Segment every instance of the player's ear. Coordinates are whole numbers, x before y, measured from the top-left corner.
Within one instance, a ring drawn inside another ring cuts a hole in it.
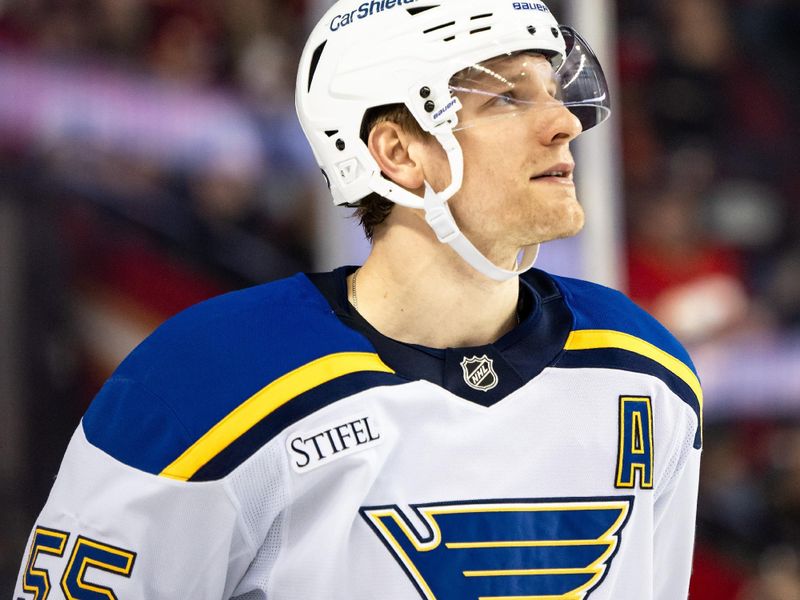
[[[382,121],[375,125],[370,132],[368,140],[368,147],[383,174],[390,179],[409,190],[418,190],[424,185],[424,172],[422,164],[422,141],[407,132],[399,125],[391,121]]]

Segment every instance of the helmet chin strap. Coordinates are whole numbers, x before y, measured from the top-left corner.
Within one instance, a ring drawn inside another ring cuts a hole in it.
[[[539,244],[524,247],[515,269],[511,270],[502,268],[494,264],[475,247],[460,230],[451,212],[447,202],[461,187],[463,180],[463,154],[452,130],[433,133],[446,153],[451,171],[451,184],[441,192],[436,192],[425,180],[425,193],[422,199],[400,186],[386,179],[376,172],[371,179],[370,188],[384,197],[402,206],[424,209],[426,221],[434,232],[440,242],[448,244],[462,259],[479,272],[495,281],[505,281],[528,270],[533,266],[538,254]]]
[[[475,247],[459,229],[446,202],[439,193],[435,192],[426,181],[425,185],[424,208],[427,223],[433,230],[440,242],[448,244],[458,255],[477,271],[490,278],[497,281],[505,281],[526,271],[532,267],[538,254],[539,244],[527,246],[523,249],[522,255],[515,270],[504,269],[494,264]]]

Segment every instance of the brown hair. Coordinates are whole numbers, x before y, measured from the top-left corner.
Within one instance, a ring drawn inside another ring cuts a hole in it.
[[[362,121],[360,136],[362,140],[366,145],[370,133],[373,127],[382,122],[389,121],[396,123],[406,132],[416,137],[424,137],[426,134],[405,105],[401,104],[391,104],[371,108],[367,110]],[[382,224],[391,212],[395,203],[373,192],[361,199],[355,207],[354,216],[358,218],[368,240],[372,241],[375,227]]]

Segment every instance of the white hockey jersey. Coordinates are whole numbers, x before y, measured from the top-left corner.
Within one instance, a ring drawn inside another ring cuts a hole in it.
[[[369,600],[459,599],[672,600],[686,598],[692,553],[701,437],[702,393],[688,355],[666,331],[621,294],[593,284],[532,271],[520,278],[523,319],[515,329],[488,346],[439,350],[395,342],[372,329],[347,302],[346,267],[327,274],[304,275],[222,296],[189,309],[161,326],[123,362],[90,406],[71,442],[49,498],[29,538],[15,590],[14,599]]]

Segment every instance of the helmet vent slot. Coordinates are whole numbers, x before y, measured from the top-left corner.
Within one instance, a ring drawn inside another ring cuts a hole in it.
[[[470,31],[470,34],[474,34],[486,31],[491,30],[491,26],[487,26],[485,27],[484,27],[476,29]]]
[[[455,21],[451,21],[451,22],[444,23],[433,27],[423,31],[424,34],[428,34],[438,30],[446,28],[455,25]]]
[[[340,130],[326,130],[325,133],[327,137],[332,137],[340,132],[338,131]]]
[[[453,41],[455,38],[455,36],[450,36],[445,38],[442,40],[446,42]]]
[[[427,6],[421,6],[409,8],[406,9],[408,13],[412,16],[419,14],[428,10],[439,7],[439,5],[431,5]]]
[[[314,51],[311,60],[309,70],[308,87],[308,91],[310,91],[314,75],[316,70],[323,51],[328,40],[324,40]]]
[[[493,13],[487,13],[483,14],[477,15],[470,17],[472,18],[469,19],[474,20],[491,17],[493,16]]]

